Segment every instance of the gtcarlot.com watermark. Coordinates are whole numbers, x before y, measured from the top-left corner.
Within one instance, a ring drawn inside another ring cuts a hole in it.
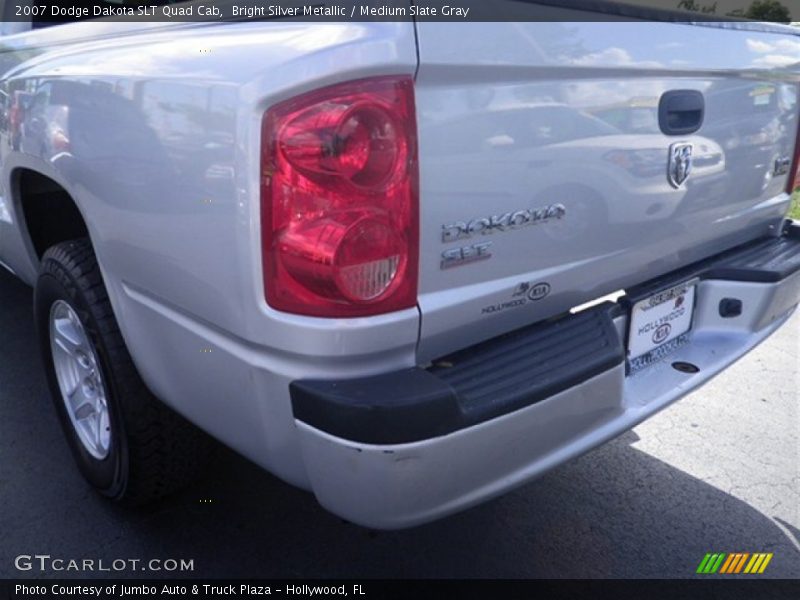
[[[27,555],[23,554],[16,557],[13,564],[17,570],[23,572],[88,572],[129,572],[133,571],[158,572],[194,572],[194,559],[176,559],[168,558],[164,559],[156,558],[152,559],[120,558],[110,560],[102,559],[82,558],[78,559],[58,557],[44,554]]]

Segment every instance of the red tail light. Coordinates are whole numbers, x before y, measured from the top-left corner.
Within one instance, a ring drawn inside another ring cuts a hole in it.
[[[265,113],[262,123],[261,215],[265,294],[270,307],[297,314],[330,317],[366,316],[408,308],[416,305],[418,249],[418,183],[416,125],[412,79],[404,76],[372,78],[341,84],[315,91],[276,105]]]

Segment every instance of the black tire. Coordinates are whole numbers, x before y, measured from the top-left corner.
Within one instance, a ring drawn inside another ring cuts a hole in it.
[[[35,317],[41,352],[51,392],[61,424],[78,467],[87,481],[104,496],[127,505],[140,505],[162,497],[188,484],[204,465],[211,446],[210,439],[186,420],[157,400],[144,385],[127,350],[114,315],[91,244],[88,239],[79,239],[58,244],[48,249],[43,257],[34,295]],[[65,301],[75,311],[95,351],[103,379],[108,409],[111,440],[107,455],[101,460],[94,457],[82,443],[69,417],[56,376],[50,338],[50,315],[52,306],[59,300]]]

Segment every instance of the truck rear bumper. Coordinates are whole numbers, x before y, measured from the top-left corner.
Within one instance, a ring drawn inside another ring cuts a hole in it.
[[[296,381],[291,384],[292,401],[304,463],[311,486],[321,505],[344,518],[369,527],[387,529],[414,526],[467,508],[503,493],[619,435],[711,379],[778,329],[789,317],[800,300],[800,227],[788,226],[784,237],[757,242],[689,267],[632,290],[616,304],[607,303],[556,321],[520,330],[439,360],[426,369],[417,368],[369,378],[340,381]],[[660,289],[694,278],[698,279],[693,324],[688,342],[661,360],[633,374],[627,374],[625,339],[630,304]],[[735,316],[720,308],[732,299],[741,301],[741,313]],[[672,367],[679,361],[697,367],[694,373]]]

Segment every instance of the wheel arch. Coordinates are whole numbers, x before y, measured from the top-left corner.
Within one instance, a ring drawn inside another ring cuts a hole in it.
[[[25,165],[14,167],[10,172],[8,181],[11,203],[18,225],[21,240],[30,263],[32,274],[36,272],[42,257],[48,248],[58,243],[86,236],[92,242],[91,227],[78,201],[58,175]]]

